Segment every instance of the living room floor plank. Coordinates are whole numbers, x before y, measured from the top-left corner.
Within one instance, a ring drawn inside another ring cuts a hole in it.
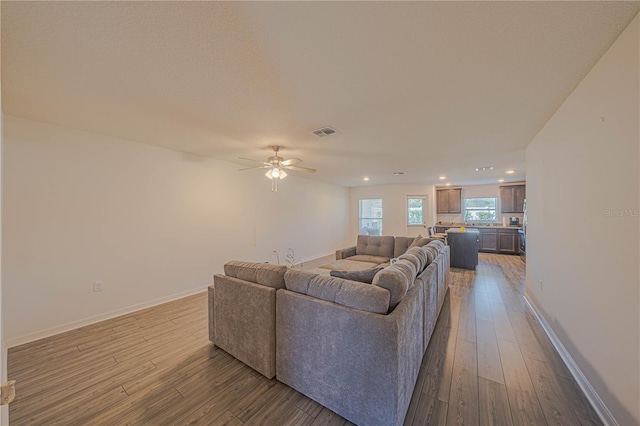
[[[93,425],[111,424],[154,425],[198,424],[219,426],[264,425],[353,425],[337,414],[274,379],[268,380],[208,342],[207,296],[205,292],[9,349],[8,362],[9,376],[16,381],[17,398],[10,406],[11,426],[38,424]],[[571,424],[594,425],[602,424],[539,325],[524,303],[524,265],[517,256],[480,254],[476,271],[452,269],[450,287],[419,374],[405,425],[486,424],[549,424],[561,420]]]

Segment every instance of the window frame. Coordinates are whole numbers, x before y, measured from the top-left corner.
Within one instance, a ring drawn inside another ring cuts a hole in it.
[[[468,198],[464,198],[463,203],[463,218],[465,223],[480,223],[487,224],[498,223],[499,217],[498,197],[472,197]],[[468,208],[466,203],[470,200],[474,200],[477,199],[492,199],[494,204],[493,203],[493,208]],[[467,218],[467,212],[470,211],[480,212],[487,211],[494,211],[494,218],[489,220],[477,219],[471,219]]]
[[[406,217],[407,227],[424,227],[426,223],[425,213],[426,201],[427,199],[425,195],[407,195],[406,213]],[[416,200],[414,199],[418,199],[422,201],[421,212],[421,222],[412,224],[410,221],[410,208],[409,204],[411,200]]]
[[[359,206],[358,225],[358,233],[363,234],[362,230],[365,228],[362,225],[362,221],[365,220],[377,221],[380,225],[379,228],[371,228],[380,230],[378,235],[383,235],[382,231],[383,227],[384,211],[384,203],[382,198],[365,198],[359,199],[358,206]],[[363,201],[375,201],[380,200],[380,217],[363,217],[362,212],[363,209],[362,206]],[[367,233],[363,235],[373,235],[368,233]]]

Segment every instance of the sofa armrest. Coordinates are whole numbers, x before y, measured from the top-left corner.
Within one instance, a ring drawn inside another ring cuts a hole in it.
[[[272,378],[275,374],[275,305],[276,289],[272,287],[238,279],[224,275],[215,275],[213,290],[213,332],[214,344],[262,374],[268,378]]]
[[[345,259],[349,257],[357,255],[356,254],[356,246],[352,246],[350,247],[344,248],[336,251],[336,260]]]

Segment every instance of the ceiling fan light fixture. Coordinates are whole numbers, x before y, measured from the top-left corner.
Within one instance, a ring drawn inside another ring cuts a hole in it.
[[[287,173],[282,169],[280,169],[276,167],[273,168],[268,170],[265,176],[269,178],[270,179],[284,179],[287,175]]]

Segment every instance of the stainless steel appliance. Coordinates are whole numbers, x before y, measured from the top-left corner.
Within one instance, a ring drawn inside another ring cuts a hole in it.
[[[511,226],[520,226],[520,222],[518,217],[511,217],[510,219],[509,217],[510,225]]]

